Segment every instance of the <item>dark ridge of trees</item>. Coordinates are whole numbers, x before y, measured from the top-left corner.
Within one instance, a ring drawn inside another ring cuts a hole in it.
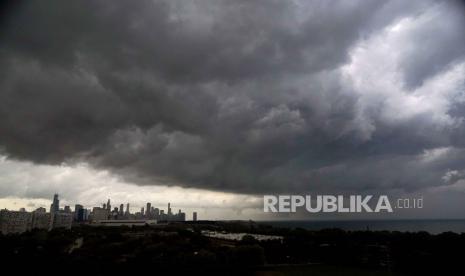
[[[390,275],[429,275],[462,270],[462,263],[465,256],[465,235],[448,232],[437,235],[432,235],[426,232],[413,233],[380,231],[346,231],[338,229],[328,229],[316,231],[301,229],[280,229],[267,226],[231,222],[227,223],[197,224],[178,224],[159,227],[99,227],[79,226],[70,230],[58,229],[49,232],[39,230],[13,235],[0,235],[0,259],[4,267],[12,266],[16,271],[34,269],[36,275],[54,274],[53,267],[61,267],[61,275],[74,274],[106,275],[124,273],[131,276],[136,271],[143,271],[148,268],[155,274],[162,271],[201,271],[205,273],[228,275],[255,273],[262,271],[277,271],[284,275],[297,275],[303,271],[317,275],[320,270],[324,274],[356,270],[353,275],[362,275],[366,272]],[[245,235],[241,241],[231,241],[204,237],[200,231],[207,230],[282,235],[282,240],[259,241],[252,235]]]

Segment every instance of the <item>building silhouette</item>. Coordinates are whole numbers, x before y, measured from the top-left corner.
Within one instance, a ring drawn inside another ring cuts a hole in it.
[[[73,224],[82,224],[82,223],[106,226],[127,225],[152,225],[161,222],[181,222],[186,220],[186,214],[180,209],[174,214],[169,202],[166,211],[162,209],[156,208],[148,201],[145,207],[141,207],[141,211],[134,214],[130,214],[130,204],[126,203],[126,210],[124,210],[124,204],[121,204],[112,210],[110,198],[100,207],[93,207],[92,211],[87,209],[82,204],[75,204],[73,212],[69,206],[65,206],[64,209],[60,209],[60,202],[58,194],[54,194],[49,213],[44,207],[38,208],[32,212],[28,212],[22,207],[20,211],[0,210],[0,232],[4,234],[13,233],[21,233],[32,229],[36,229],[71,228]],[[197,221],[197,213],[193,212],[193,220]]]
[[[59,211],[59,203],[58,194],[54,194],[53,200],[50,208],[50,213],[55,213]]]

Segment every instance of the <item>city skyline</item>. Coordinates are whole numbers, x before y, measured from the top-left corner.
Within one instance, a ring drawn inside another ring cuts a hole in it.
[[[147,226],[166,225],[170,223],[181,223],[186,222],[186,213],[180,209],[174,210],[169,202],[166,209],[155,207],[149,202],[137,212],[132,213],[130,209],[130,203],[120,204],[119,207],[111,205],[111,199],[108,199],[106,203],[102,203],[101,206],[95,206],[88,210],[84,205],[76,203],[73,210],[70,205],[60,205],[59,195],[55,193],[51,202],[48,212],[46,208],[42,207],[37,208],[30,212],[22,207],[18,210],[9,210],[5,208],[0,209],[0,234],[11,234],[37,230],[45,230],[49,231],[57,228],[70,229],[74,227],[87,226],[140,226]],[[195,223],[198,219],[198,212],[193,212],[190,220]]]
[[[44,209],[44,210],[48,210],[49,213],[58,212],[62,211],[75,213],[78,206],[90,212],[95,208],[101,208],[107,210],[111,212],[115,211],[121,214],[121,207],[122,205],[125,214],[130,214],[132,215],[141,214],[142,216],[147,215],[147,210],[151,210],[148,213],[153,212],[154,209],[158,211],[167,214],[175,214],[180,213],[182,209],[177,209],[176,206],[173,208],[170,202],[165,205],[166,209],[164,209],[161,205],[153,204],[151,202],[147,202],[145,206],[149,207],[150,205],[151,209],[149,209],[143,206],[132,206],[129,202],[111,205],[111,199],[109,198],[104,202],[97,206],[93,205],[83,205],[82,203],[66,204],[60,204],[59,194],[55,193],[52,200],[49,208],[46,208],[46,205],[40,206],[29,206],[29,208],[24,207],[14,208],[6,208],[0,205],[0,210],[16,211],[27,212],[31,212]],[[198,215],[198,211],[194,211],[190,214],[191,220],[197,220]],[[187,213],[185,217],[187,219]]]

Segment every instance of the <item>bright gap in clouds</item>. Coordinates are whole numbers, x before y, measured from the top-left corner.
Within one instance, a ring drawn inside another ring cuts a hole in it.
[[[433,30],[448,38],[453,34],[444,33],[450,23],[440,21],[441,14],[434,10],[429,10],[419,16],[403,18],[386,27],[378,33],[356,43],[350,52],[350,62],[340,67],[344,82],[347,87],[352,87],[352,91],[358,96],[357,110],[359,114],[358,120],[369,125],[364,127],[366,140],[370,139],[375,128],[372,124],[375,119],[383,121],[389,125],[393,125],[413,119],[418,116],[430,117],[427,127],[436,128],[451,128],[456,127],[462,122],[462,118],[455,118],[450,115],[451,105],[463,103],[464,99],[463,85],[465,81],[465,59],[459,59],[447,66],[441,71],[427,78],[416,87],[410,87],[404,78],[407,73],[401,64],[415,53],[417,45],[412,41],[412,37],[419,36],[425,27],[431,25]],[[374,115],[372,110],[378,111]],[[431,42],[428,39],[425,43]]]
[[[11,160],[4,156],[0,156],[0,195],[9,195],[0,199],[0,207],[15,210],[23,207],[30,211],[40,207],[49,208],[54,193],[60,194],[60,206],[70,205],[73,209],[75,204],[80,204],[88,208],[100,206],[110,198],[113,207],[117,207],[121,204],[130,203],[131,212],[137,212],[150,201],[154,207],[166,210],[169,201],[175,213],[181,208],[187,215],[187,219],[192,219],[192,211],[197,211],[200,219],[238,219],[243,217],[252,218],[258,218],[262,215],[261,198],[255,196],[176,187],[170,187],[161,185],[153,186],[140,186],[125,182],[107,171],[97,170],[84,163],[73,165],[62,164],[58,166],[48,165],[39,165],[28,162]]]

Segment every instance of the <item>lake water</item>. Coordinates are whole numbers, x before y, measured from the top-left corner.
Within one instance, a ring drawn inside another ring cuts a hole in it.
[[[202,230],[202,235],[209,237],[224,239],[231,240],[242,240],[242,238],[246,235],[252,236],[256,239],[260,241],[273,240],[282,240],[283,238],[282,236],[264,235],[257,234],[241,233],[231,233],[214,231],[210,231],[204,230],[203,232]]]
[[[311,230],[319,230],[327,228],[337,228],[354,231],[359,230],[369,230],[380,231],[384,230],[391,231],[412,232],[425,231],[434,234],[450,231],[458,233],[465,232],[465,220],[354,220],[350,221],[346,220],[330,220],[326,221],[262,221],[258,223],[271,225],[276,227],[291,228],[296,228],[298,227]]]

